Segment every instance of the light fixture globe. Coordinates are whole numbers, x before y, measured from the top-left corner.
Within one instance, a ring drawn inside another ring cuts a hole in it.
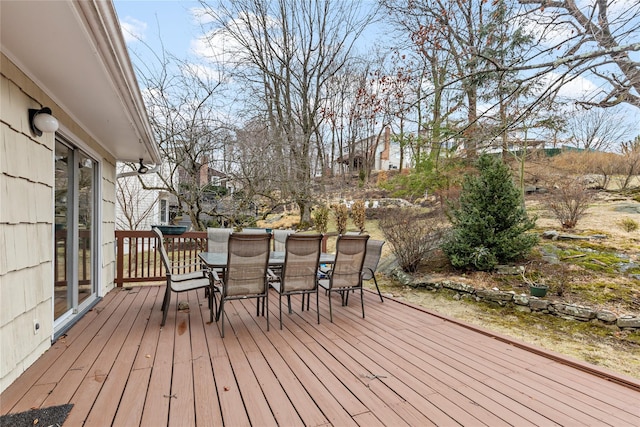
[[[39,110],[35,109],[29,109],[29,119],[31,131],[37,136],[41,136],[43,132],[55,132],[59,128],[59,124],[57,120],[51,114],[51,108],[45,107]]]
[[[139,163],[139,167],[138,172],[140,174],[145,174],[148,172],[149,168],[143,164],[143,159],[141,158]]]

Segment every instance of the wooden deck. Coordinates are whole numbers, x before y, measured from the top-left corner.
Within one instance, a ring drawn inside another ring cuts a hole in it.
[[[584,363],[577,362],[492,335],[390,299],[381,304],[376,294],[365,292],[366,320],[360,317],[359,298],[350,298],[350,307],[343,307],[335,300],[333,325],[328,320],[327,296],[321,295],[321,325],[316,324],[315,310],[299,313],[299,300],[294,300],[294,315],[284,314],[284,330],[278,328],[277,295],[270,295],[271,330],[267,332],[265,318],[256,318],[254,301],[235,301],[227,305],[226,337],[221,340],[218,324],[208,324],[208,310],[201,291],[174,296],[166,327],[160,329],[162,288],[154,286],[112,291],[0,396],[1,414],[68,403],[75,404],[63,426],[271,426],[377,426],[421,426],[586,425],[640,426],[640,381],[618,376]],[[176,310],[176,300],[188,300],[191,310]]]

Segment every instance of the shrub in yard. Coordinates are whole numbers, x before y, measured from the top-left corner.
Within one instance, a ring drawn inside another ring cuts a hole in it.
[[[537,244],[538,236],[528,232],[535,226],[535,220],[527,215],[520,190],[514,185],[509,167],[499,159],[483,154],[477,162],[478,175],[465,174],[459,199],[456,205],[451,204],[450,217],[453,227],[442,246],[443,251],[447,256],[454,267],[476,269],[482,271],[492,270],[498,264],[512,261],[524,257]]]
[[[339,234],[343,234],[346,232],[348,217],[348,208],[343,204],[337,204],[332,206],[336,224],[336,227]]]
[[[637,230],[639,226],[637,222],[634,220],[630,218],[625,218],[621,220],[620,220],[619,224],[622,229],[627,232],[632,232]]]
[[[366,211],[365,204],[363,200],[356,200],[353,204],[351,210],[351,217],[353,222],[362,234],[365,230]]]
[[[589,185],[584,180],[566,177],[555,183],[554,188],[547,196],[544,203],[547,208],[551,211],[560,224],[563,229],[574,229],[580,219],[585,215],[587,209],[593,198],[592,194],[587,187]]]
[[[326,233],[328,228],[329,213],[329,209],[326,205],[322,205],[315,208],[314,209],[312,214],[314,223],[315,230],[319,233]]]
[[[439,217],[422,215],[418,210],[410,208],[387,209],[379,221],[379,227],[395,256],[400,267],[407,272],[415,272],[422,261],[426,258],[435,250],[439,248],[446,230],[443,219]]]

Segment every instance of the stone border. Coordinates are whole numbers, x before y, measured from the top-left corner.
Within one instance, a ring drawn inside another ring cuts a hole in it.
[[[597,323],[612,328],[618,328],[623,330],[640,331],[640,316],[628,314],[619,316],[609,310],[598,310],[593,308],[544,299],[524,294],[517,294],[513,291],[502,291],[496,288],[492,289],[477,289],[467,283],[454,282],[449,280],[435,281],[423,278],[415,278],[396,267],[390,274],[403,285],[437,291],[441,289],[448,289],[457,292],[453,299],[472,299],[478,302],[484,301],[496,304],[502,307],[513,304],[516,310],[527,312],[537,312],[557,316],[564,319]]]

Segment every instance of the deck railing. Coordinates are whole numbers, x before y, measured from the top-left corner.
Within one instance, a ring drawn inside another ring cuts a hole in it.
[[[156,235],[151,231],[116,230],[115,234],[116,238],[116,276],[115,281],[117,286],[121,287],[126,283],[150,283],[166,281],[165,271],[157,243]],[[169,257],[177,265],[188,265],[175,272],[180,273],[196,271],[200,268],[198,254],[207,250],[207,232],[186,232],[180,235],[165,235],[165,246]]]
[[[148,284],[155,284],[166,280],[166,276],[155,234],[151,231],[117,230],[115,234],[116,242],[116,273],[115,282],[118,287],[123,287],[125,283]],[[188,265],[173,273],[185,273],[195,271],[201,268],[198,253],[202,252],[207,250],[207,232],[188,232],[178,235],[171,235],[165,234],[165,245],[169,258],[177,265]],[[327,233],[323,239],[323,251],[327,251],[327,240],[338,235],[335,233]]]

